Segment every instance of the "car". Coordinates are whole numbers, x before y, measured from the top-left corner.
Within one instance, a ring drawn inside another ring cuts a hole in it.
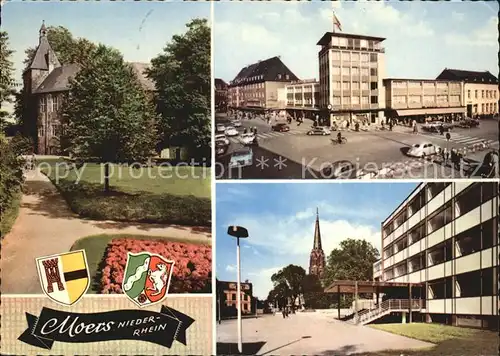
[[[283,132],[287,132],[291,129],[290,128],[287,124],[283,123],[278,123],[274,125],[273,124],[272,129],[274,131]]]
[[[464,128],[468,128],[479,127],[480,123],[479,120],[470,118],[466,118],[458,123],[458,126]]]
[[[234,120],[231,122],[232,126],[237,127],[241,127],[242,125],[241,121],[239,120]]]
[[[217,124],[216,127],[216,132],[224,132],[226,129],[226,127],[222,124]]]
[[[256,136],[252,133],[246,133],[241,135],[240,136],[239,141],[244,145],[249,145],[254,143],[255,139]]]
[[[229,168],[233,168],[250,166],[253,165],[253,152],[251,148],[249,147],[244,147],[242,148],[237,150],[232,153],[231,156],[229,163]]]
[[[419,144],[415,144],[411,147],[407,153],[408,156],[417,157],[422,157],[436,154],[440,153],[441,149],[441,148],[433,144],[433,143],[426,142]]]
[[[219,141],[223,141],[226,145],[230,145],[230,141],[229,140],[225,135],[226,134],[216,134],[215,137],[214,136],[216,142]]]
[[[307,132],[307,135],[330,135],[331,133],[330,129],[326,127],[316,127],[311,130]]]
[[[215,143],[215,147],[216,155],[219,156],[220,156],[226,153],[228,149],[229,145],[230,144],[226,144],[225,141],[221,140],[216,140]]]
[[[235,127],[230,126],[226,127],[226,128],[224,132],[226,136],[231,137],[238,136],[239,134]]]
[[[428,123],[427,123],[422,126],[423,130],[432,132],[436,132],[438,133],[440,132],[440,128],[442,127],[444,132],[447,132],[452,130],[453,126],[453,124],[440,121],[436,121]]]

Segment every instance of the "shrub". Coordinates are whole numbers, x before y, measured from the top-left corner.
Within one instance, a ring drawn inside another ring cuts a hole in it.
[[[211,259],[212,253],[210,246],[157,240],[113,239],[108,245],[104,257],[104,266],[100,283],[101,287],[100,293],[106,294],[123,293],[121,287],[123,280],[127,257],[128,252],[136,253],[145,252],[155,253],[175,262],[169,289],[169,293],[183,293],[196,292],[211,293],[211,273],[212,263]]]

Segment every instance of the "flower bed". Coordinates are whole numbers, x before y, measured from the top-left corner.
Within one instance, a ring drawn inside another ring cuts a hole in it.
[[[127,259],[127,252],[137,253],[144,252],[155,253],[175,262],[169,289],[169,293],[210,292],[212,261],[212,251],[211,246],[158,240],[141,240],[124,238],[111,240],[106,249],[104,260],[105,267],[103,268],[100,284],[101,289],[100,293],[106,294],[123,293],[121,288]]]

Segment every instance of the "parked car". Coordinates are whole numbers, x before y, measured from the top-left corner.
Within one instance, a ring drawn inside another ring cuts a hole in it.
[[[331,133],[330,129],[326,127],[316,127],[311,130],[307,132],[307,135],[330,135]]]
[[[463,120],[461,120],[458,124],[458,126],[464,128],[468,128],[479,127],[480,123],[479,120],[471,118],[467,118]]]
[[[439,133],[442,126],[443,131],[446,132],[451,131],[453,128],[453,124],[440,121],[436,121],[428,123],[427,123],[422,126],[422,129],[426,131]]]
[[[226,127],[222,124],[217,124],[216,127],[216,132],[224,132],[226,129]]]
[[[231,121],[232,126],[237,127],[241,127],[242,125],[241,121],[239,120],[235,120]]]
[[[225,130],[224,132],[226,136],[231,137],[238,136],[239,134],[240,133],[236,130],[237,129],[231,126],[228,126]]]
[[[417,157],[422,157],[436,154],[440,153],[441,149],[441,148],[431,143],[425,142],[427,143],[418,144],[414,144],[407,153],[408,156]]]
[[[223,141],[226,145],[230,145],[230,141],[229,140],[225,135],[226,134],[216,134],[215,137],[214,136],[216,142],[219,141]]]
[[[244,147],[242,148],[237,150],[232,153],[231,156],[229,164],[229,168],[232,168],[249,166],[253,165],[253,152],[251,148],[249,147]]]
[[[230,144],[226,144],[225,141],[221,140],[216,140],[215,143],[215,147],[216,155],[219,156],[223,155],[227,152],[229,145]]]
[[[278,123],[274,125],[273,124],[272,129],[274,131],[283,132],[287,132],[291,129],[290,128],[287,124],[283,123]]]
[[[254,143],[255,139],[256,136],[252,133],[248,133],[240,135],[239,141],[244,145],[249,145]]]

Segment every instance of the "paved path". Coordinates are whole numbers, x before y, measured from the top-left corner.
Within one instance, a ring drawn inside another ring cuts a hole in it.
[[[243,319],[243,330],[244,354],[271,355],[303,355],[307,354],[322,355],[348,355],[358,353],[374,352],[391,349],[396,350],[415,349],[434,346],[432,344],[378,330],[365,326],[353,326],[319,313],[298,313],[284,320],[280,314],[266,316],[256,319]],[[217,325],[217,341],[218,353],[237,353],[237,325],[235,320],[230,320]]]
[[[10,233],[5,236],[2,243],[0,266],[1,270],[1,293],[41,293],[35,262],[36,257],[44,256],[68,251],[77,239],[90,235],[103,234],[128,234],[161,236],[188,239],[210,243],[210,232],[203,228],[198,229],[189,227],[154,224],[129,223],[110,221],[98,221],[81,219],[71,211],[64,200],[55,187],[46,176],[36,170],[28,172],[26,177],[25,192],[22,198],[18,217]]]

